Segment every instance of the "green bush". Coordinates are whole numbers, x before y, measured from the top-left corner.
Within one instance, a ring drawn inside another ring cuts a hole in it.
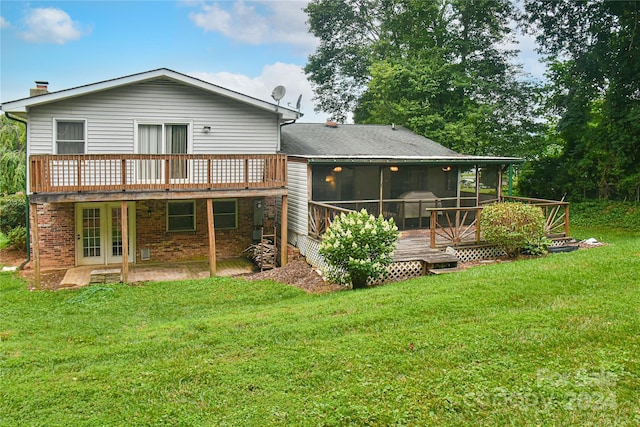
[[[509,257],[517,257],[525,248],[528,253],[539,254],[546,252],[545,225],[545,218],[541,208],[532,205],[516,202],[511,203],[498,203],[487,206],[483,209],[480,218],[480,224],[483,235],[486,240],[504,250]]]
[[[0,198],[0,232],[7,234],[13,229],[20,226],[26,227],[26,207],[25,196],[17,194],[1,197]]]
[[[19,226],[7,232],[8,246],[13,247],[22,251],[26,250],[27,244],[27,234],[26,227]]]
[[[636,230],[640,229],[640,202],[627,202],[600,200],[598,201],[588,201],[577,203],[571,203],[570,208],[570,217],[571,225],[586,227],[596,227],[615,228],[632,230]]]
[[[392,261],[391,255],[398,239],[398,230],[392,218],[388,221],[381,216],[376,218],[363,209],[359,212],[352,212],[336,217],[324,235],[320,247],[320,253],[330,266],[326,273],[330,279],[338,283],[345,284],[351,283],[354,289],[366,287],[369,278],[385,277],[387,271],[386,268]]]

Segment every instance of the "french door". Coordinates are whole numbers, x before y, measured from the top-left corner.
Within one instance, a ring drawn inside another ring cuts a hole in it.
[[[117,203],[89,203],[76,205],[76,260],[78,265],[101,265],[121,263],[123,250],[121,204]],[[135,203],[131,202],[128,205],[128,246],[129,262],[135,262]]]

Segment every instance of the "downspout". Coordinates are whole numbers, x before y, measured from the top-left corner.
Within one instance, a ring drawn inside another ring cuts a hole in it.
[[[28,199],[28,195],[26,185],[26,180],[27,176],[25,176],[25,199],[26,233],[27,237],[26,246],[27,256],[25,260],[18,266],[17,270],[22,270],[27,263],[31,261],[30,238],[30,215]],[[6,117],[11,120],[23,123],[25,126],[25,171],[29,170],[28,169],[28,159],[26,155],[26,144],[28,128],[26,120],[22,120],[16,117],[12,117],[8,112],[5,112]]]

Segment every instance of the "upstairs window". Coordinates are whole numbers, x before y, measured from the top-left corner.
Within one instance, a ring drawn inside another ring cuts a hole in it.
[[[55,134],[56,154],[84,154],[86,141],[85,124],[85,120],[55,120]]]

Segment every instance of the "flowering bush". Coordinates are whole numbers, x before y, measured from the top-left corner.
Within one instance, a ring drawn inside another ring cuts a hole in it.
[[[547,241],[545,237],[545,218],[541,208],[531,205],[518,202],[498,203],[487,206],[483,209],[480,218],[480,224],[483,236],[487,241],[496,245],[504,250],[509,257],[516,257],[524,250],[532,254],[539,255],[546,253]]]
[[[352,212],[336,217],[324,235],[320,247],[320,252],[330,267],[326,273],[330,279],[338,283],[345,284],[351,283],[354,289],[367,287],[367,279],[382,277],[387,273],[386,267],[392,262],[391,256],[398,238],[398,230],[393,220],[385,220],[382,215],[377,218],[364,209],[359,212]]]

